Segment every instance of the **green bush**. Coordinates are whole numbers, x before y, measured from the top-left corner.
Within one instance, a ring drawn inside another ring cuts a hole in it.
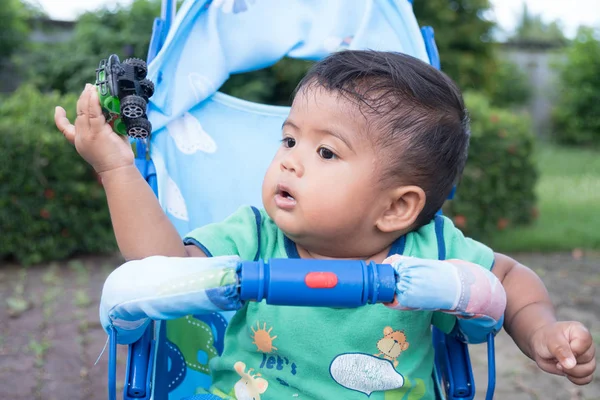
[[[553,112],[554,134],[557,140],[562,143],[576,145],[600,145],[600,81],[599,77],[600,65],[600,41],[594,37],[594,30],[590,28],[580,28],[575,39],[567,51],[566,61],[559,66],[560,85],[559,89],[560,97]]]
[[[495,106],[500,107],[509,107],[525,105],[530,99],[532,94],[532,88],[527,74],[523,71],[514,63],[505,58],[499,57],[497,63],[497,67],[491,75],[489,81],[488,88],[488,93],[490,98],[490,102]]]
[[[122,59],[130,57],[146,58],[155,17],[160,16],[161,0],[134,0],[130,4],[113,9],[105,7],[82,14],[77,20],[72,37],[65,42],[49,43],[31,43],[28,49],[17,56],[15,62],[26,80],[42,90],[58,90],[62,93],[80,92],[86,83],[90,83],[94,76],[94,71],[101,59],[113,53],[117,54]]]
[[[492,232],[505,229],[510,226],[528,223],[536,216],[534,187],[537,179],[537,174],[533,159],[534,137],[531,131],[528,117],[490,106],[489,101],[483,95],[474,93],[465,93],[465,100],[471,116],[471,127],[472,135],[468,160],[454,200],[447,203],[445,210],[459,228],[469,235],[481,239],[487,239]]]
[[[10,96],[0,99],[0,180],[0,259],[11,257],[24,264],[28,264],[64,258],[78,252],[99,252],[115,250],[115,244],[104,194],[94,172],[54,126],[53,118],[54,106],[59,104],[72,106],[68,113],[73,117],[76,97],[72,95],[61,97],[57,94],[42,94],[30,86],[24,86]]]

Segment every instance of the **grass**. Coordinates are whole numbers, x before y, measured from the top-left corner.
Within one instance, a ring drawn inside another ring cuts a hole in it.
[[[512,228],[499,233],[493,237],[491,243],[496,250],[506,252],[533,251],[549,252],[554,251],[570,251],[574,249],[600,250],[600,150],[569,148],[544,143],[540,143],[536,152],[536,158],[540,175],[536,191],[538,198],[539,218],[530,226]]]

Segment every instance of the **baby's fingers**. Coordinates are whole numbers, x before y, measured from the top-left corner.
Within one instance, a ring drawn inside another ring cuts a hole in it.
[[[596,362],[588,362],[588,363],[577,366],[569,370],[563,371],[567,378],[572,382],[578,385],[584,385],[589,383],[593,379],[593,375],[596,367]]]
[[[552,355],[558,362],[558,363],[562,369],[567,370],[575,367],[577,363],[576,358],[571,349],[570,345],[568,341],[562,334],[558,334],[551,343],[548,344],[548,349]]]
[[[88,113],[89,105],[89,92],[88,88],[89,84],[86,84],[86,86],[79,98],[77,102],[77,108],[76,106],[77,113],[77,117],[75,121],[75,124],[77,132],[84,137],[88,135],[90,130],[89,123]]]
[[[596,368],[595,352],[595,348],[592,344],[585,352],[577,357],[577,365],[573,368],[566,370],[559,364],[557,364],[557,368],[567,376],[569,380],[576,384],[581,385],[587,384],[592,380],[593,374]]]
[[[100,106],[99,100],[98,93],[95,86],[91,86],[90,91],[88,110],[89,122],[92,132],[98,132],[106,126],[106,119],[104,115]]]
[[[71,144],[74,144],[75,136],[75,126],[72,124],[70,122],[66,116],[66,111],[62,107],[58,106],[55,109],[54,120],[57,127],[65,137]]]

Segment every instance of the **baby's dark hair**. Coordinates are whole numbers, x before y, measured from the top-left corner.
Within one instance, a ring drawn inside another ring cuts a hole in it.
[[[417,185],[426,192],[426,203],[415,223],[415,228],[427,224],[441,207],[462,173],[467,157],[470,132],[468,117],[460,91],[454,82],[443,73],[421,60],[401,53],[370,51],[342,51],[333,54],[313,66],[298,85],[296,92],[306,87],[315,87],[337,92],[347,99],[356,103],[368,122],[370,131],[374,127],[378,134],[369,134],[381,156],[382,175],[381,184],[386,185]]]

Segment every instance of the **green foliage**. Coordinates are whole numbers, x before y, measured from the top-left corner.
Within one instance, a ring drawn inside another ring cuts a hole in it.
[[[471,127],[472,135],[468,161],[454,201],[448,202],[446,212],[453,217],[455,224],[469,235],[482,239],[488,238],[492,232],[505,229],[509,226],[530,223],[536,215],[534,190],[537,178],[537,173],[533,162],[534,138],[531,132],[528,118],[499,108],[492,107],[484,96],[474,93],[465,93],[465,100],[470,113],[472,122]]]
[[[497,68],[491,76],[486,92],[489,95],[492,105],[502,108],[525,105],[530,99],[532,95],[532,88],[527,74],[523,71],[515,64],[505,58],[499,58],[497,62]]]
[[[113,53],[117,54],[121,59],[133,56],[146,59],[154,18],[160,15],[160,0],[134,0],[132,4],[113,11],[106,8],[83,14],[77,22],[73,37],[64,43],[40,44],[30,52],[19,57],[18,63],[26,73],[26,79],[42,90],[58,90],[63,93],[70,92],[80,92],[85,84],[94,80],[94,72],[100,60]]]
[[[491,72],[494,68],[493,49],[491,45],[491,33],[494,23],[484,18],[483,14],[491,9],[490,0],[423,0],[414,2],[413,7],[420,26],[430,25],[435,29],[435,39],[440,55],[442,70],[454,80],[462,90],[472,88],[479,90],[486,86]]]
[[[554,134],[558,141],[566,144],[579,145],[600,145],[600,81],[599,77],[600,65],[600,41],[594,37],[596,32],[591,28],[579,28],[576,38],[566,52],[566,61],[559,66],[560,85],[559,90],[560,96],[553,114]]]
[[[24,1],[18,0],[3,0],[0,9],[0,19],[2,27],[0,29],[0,61],[6,60],[10,58],[14,52],[24,46],[27,42],[27,38],[30,32],[30,27],[28,23],[29,18],[39,14],[39,10]]]
[[[308,61],[288,58],[284,58],[271,67],[243,74],[232,75],[219,91],[221,91],[236,97],[255,102],[276,105],[290,105],[292,96],[294,89],[313,63]]]
[[[13,94],[0,100],[0,170],[0,229],[2,236],[0,243],[0,258],[12,257],[25,264],[64,258],[78,252],[100,252],[116,249],[104,193],[94,172],[54,126],[53,119],[54,106],[58,104],[76,105],[76,97],[72,95],[61,97],[56,93],[43,95],[31,86],[22,86]],[[70,116],[74,116],[74,110],[70,109]]]

